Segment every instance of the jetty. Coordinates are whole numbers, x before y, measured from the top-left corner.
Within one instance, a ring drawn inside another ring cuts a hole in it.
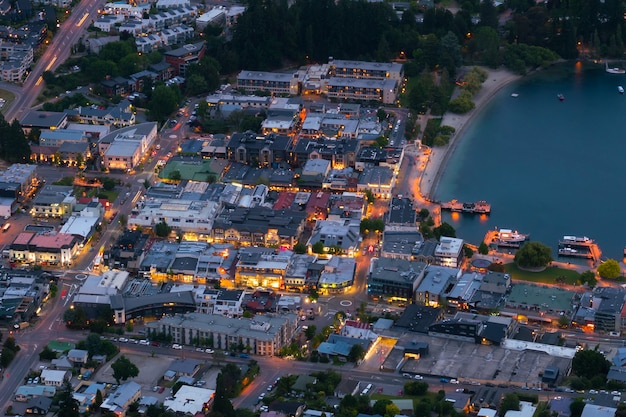
[[[601,251],[599,247],[595,242],[595,241],[587,237],[571,236],[566,235],[559,241],[558,248],[558,256],[583,258],[592,260],[593,262],[597,262],[601,256]]]
[[[455,199],[448,202],[444,202],[440,203],[441,210],[448,210],[454,212],[458,212],[476,214],[489,214],[491,211],[491,205],[485,201],[481,200],[476,202],[470,202],[462,203]]]

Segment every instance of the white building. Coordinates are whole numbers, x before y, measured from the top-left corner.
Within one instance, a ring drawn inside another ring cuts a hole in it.
[[[182,385],[172,399],[166,399],[164,402],[164,406],[167,410],[185,415],[192,415],[205,414],[209,408],[213,398],[215,391],[210,389],[195,387],[187,385]]]
[[[438,265],[456,268],[460,266],[463,258],[463,249],[464,241],[460,239],[442,236],[439,243],[436,248],[434,254],[436,262]]]
[[[99,144],[100,150],[103,156],[102,160],[105,167],[109,169],[126,170],[134,169],[139,163],[141,158],[155,141],[157,134],[157,123],[152,122],[148,123],[143,123],[118,130],[108,135],[101,139]]]
[[[44,385],[49,386],[53,386],[58,387],[63,385],[64,381],[70,377],[70,373],[67,371],[58,370],[44,369],[41,373],[41,380]]]
[[[218,210],[218,203],[210,201],[198,201],[167,199],[151,199],[140,203],[128,220],[128,226],[131,228],[138,226],[152,228],[157,224],[164,221],[171,227],[184,233],[208,235],[212,227],[213,222]]]

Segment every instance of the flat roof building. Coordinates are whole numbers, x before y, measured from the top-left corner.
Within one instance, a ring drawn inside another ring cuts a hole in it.
[[[384,63],[378,62],[357,61],[347,60],[329,59],[330,73],[336,77],[346,77],[380,79],[390,79],[402,81],[404,76],[403,65],[399,63],[391,62]]]
[[[273,356],[283,347],[290,343],[295,334],[298,318],[296,314],[287,314],[279,316],[266,314],[252,319],[242,318],[230,318],[221,316],[195,313],[165,317],[158,321],[149,323],[145,326],[154,331],[172,335],[174,343],[191,344],[198,338],[206,340],[213,339],[214,348],[226,350],[241,343],[245,346],[249,346],[252,354],[263,356]]]
[[[265,91],[277,94],[295,95],[299,94],[299,81],[295,73],[283,73],[269,72],[242,70],[237,77],[237,89],[245,91],[247,93],[253,93],[256,91]]]
[[[150,199],[139,203],[134,213],[129,216],[127,225],[131,228],[137,227],[150,228],[154,228],[156,224],[165,221],[169,226],[186,234],[194,235],[204,240],[208,239],[219,204],[211,201],[195,201],[172,199]]]
[[[412,301],[415,297],[415,293],[418,287],[424,278],[426,267],[425,263],[402,259],[380,258],[373,258],[371,264],[367,283],[368,287],[368,296],[375,298],[381,298],[393,301]]]

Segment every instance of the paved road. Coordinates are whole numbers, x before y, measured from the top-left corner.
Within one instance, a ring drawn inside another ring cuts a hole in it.
[[[7,122],[16,119],[21,120],[41,92],[44,86],[42,75],[45,71],[53,71],[57,68],[70,56],[72,46],[76,44],[87,28],[98,16],[98,10],[105,4],[104,0],[83,0],[72,8],[70,17],[65,21],[44,53],[37,62],[24,83],[21,91],[9,108],[4,109],[3,113]]]

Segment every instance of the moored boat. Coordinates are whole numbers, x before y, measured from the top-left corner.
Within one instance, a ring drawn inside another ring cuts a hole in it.
[[[517,230],[507,229],[499,229],[495,238],[503,242],[512,243],[520,243],[525,241],[529,239],[530,235],[528,234],[519,233]]]
[[[622,94],[624,94],[624,89],[620,84],[617,88],[619,93]]]
[[[557,97],[559,101],[564,101],[565,99],[564,95],[560,93],[556,95],[558,96]]]

